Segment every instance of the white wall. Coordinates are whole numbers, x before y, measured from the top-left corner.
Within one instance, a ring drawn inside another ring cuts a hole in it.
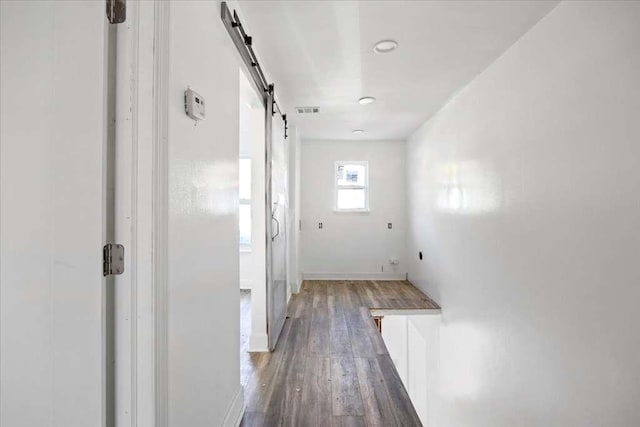
[[[432,405],[434,426],[640,426],[640,310],[640,167],[640,2],[566,2],[558,6],[410,138],[407,147],[410,279],[442,305],[440,380],[437,403]],[[417,251],[424,251],[425,259],[418,262]]]
[[[240,289],[251,290],[253,283],[253,259],[252,252],[245,250],[241,250],[239,256],[239,285]]]
[[[406,270],[405,247],[405,205],[404,142],[396,141],[303,141],[301,159],[301,217],[302,221],[301,244],[301,268],[305,278],[404,278]],[[369,162],[370,214],[334,213],[334,163],[341,160]],[[392,258],[400,259],[400,265],[392,267],[388,261]],[[394,223],[391,231],[387,227],[388,222]],[[323,222],[323,229],[318,228],[319,222]]]
[[[301,143],[297,129],[290,125],[288,142],[289,146],[289,211],[287,215],[289,221],[288,236],[290,253],[288,263],[288,287],[291,292],[296,293],[300,290],[302,279],[300,268],[300,229],[299,229],[301,197],[300,180],[300,175]]]
[[[220,19],[220,2],[177,1],[171,3],[170,14],[171,79],[169,98],[169,314],[169,425],[174,426],[222,425],[235,422],[242,401],[239,366],[239,312],[238,215],[239,55]],[[189,85],[204,97],[207,107],[207,118],[196,125],[184,113],[183,92]]]
[[[103,318],[104,286],[101,259],[104,237],[103,152],[106,140],[106,115],[104,99],[106,84],[105,44],[106,32],[104,5],[96,2],[4,2],[0,3],[0,264],[0,425],[8,427],[64,426],[77,427],[104,425],[103,369],[104,359]]]

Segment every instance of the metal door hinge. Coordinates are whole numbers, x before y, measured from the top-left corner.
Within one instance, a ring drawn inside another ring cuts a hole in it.
[[[112,24],[116,24],[125,22],[126,18],[126,0],[106,0],[106,13],[110,23]]]
[[[105,245],[103,249],[103,276],[114,275],[118,275],[124,273],[124,246],[119,244],[114,244],[110,243]]]

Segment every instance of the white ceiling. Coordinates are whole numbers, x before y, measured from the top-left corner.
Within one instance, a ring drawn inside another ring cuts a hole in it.
[[[277,95],[304,139],[368,140],[381,139],[404,139],[433,114],[458,90],[468,83],[498,57],[556,5],[556,1],[285,1],[240,1],[243,23],[254,42],[254,47],[270,81],[274,81]],[[400,45],[393,53],[379,54],[373,51],[374,44],[381,39],[395,39]],[[293,110],[298,106],[319,106],[322,113],[315,115],[300,115]],[[362,106],[356,101],[363,96],[377,97],[377,103]],[[353,129],[364,129],[366,133],[359,135],[351,134]]]

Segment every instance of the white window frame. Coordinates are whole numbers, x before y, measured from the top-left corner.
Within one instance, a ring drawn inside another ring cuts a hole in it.
[[[370,212],[369,201],[369,166],[368,161],[336,161],[334,165],[334,212],[339,213],[366,213]],[[338,205],[338,189],[363,189],[365,193],[365,207],[361,209],[341,209]],[[364,166],[365,172],[365,181],[363,185],[338,185],[338,167],[342,165],[357,165]]]

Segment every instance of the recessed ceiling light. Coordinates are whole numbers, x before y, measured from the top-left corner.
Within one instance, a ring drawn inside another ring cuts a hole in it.
[[[392,40],[388,39],[390,40],[382,40],[376,43],[374,47],[374,51],[378,53],[387,53],[392,51],[396,49],[398,45],[397,41]]]
[[[376,101],[376,98],[367,96],[368,97],[363,97],[358,100],[359,104],[364,105],[370,104]]]
[[[356,129],[351,132],[355,134],[360,134],[364,133],[364,130],[360,129]]]

